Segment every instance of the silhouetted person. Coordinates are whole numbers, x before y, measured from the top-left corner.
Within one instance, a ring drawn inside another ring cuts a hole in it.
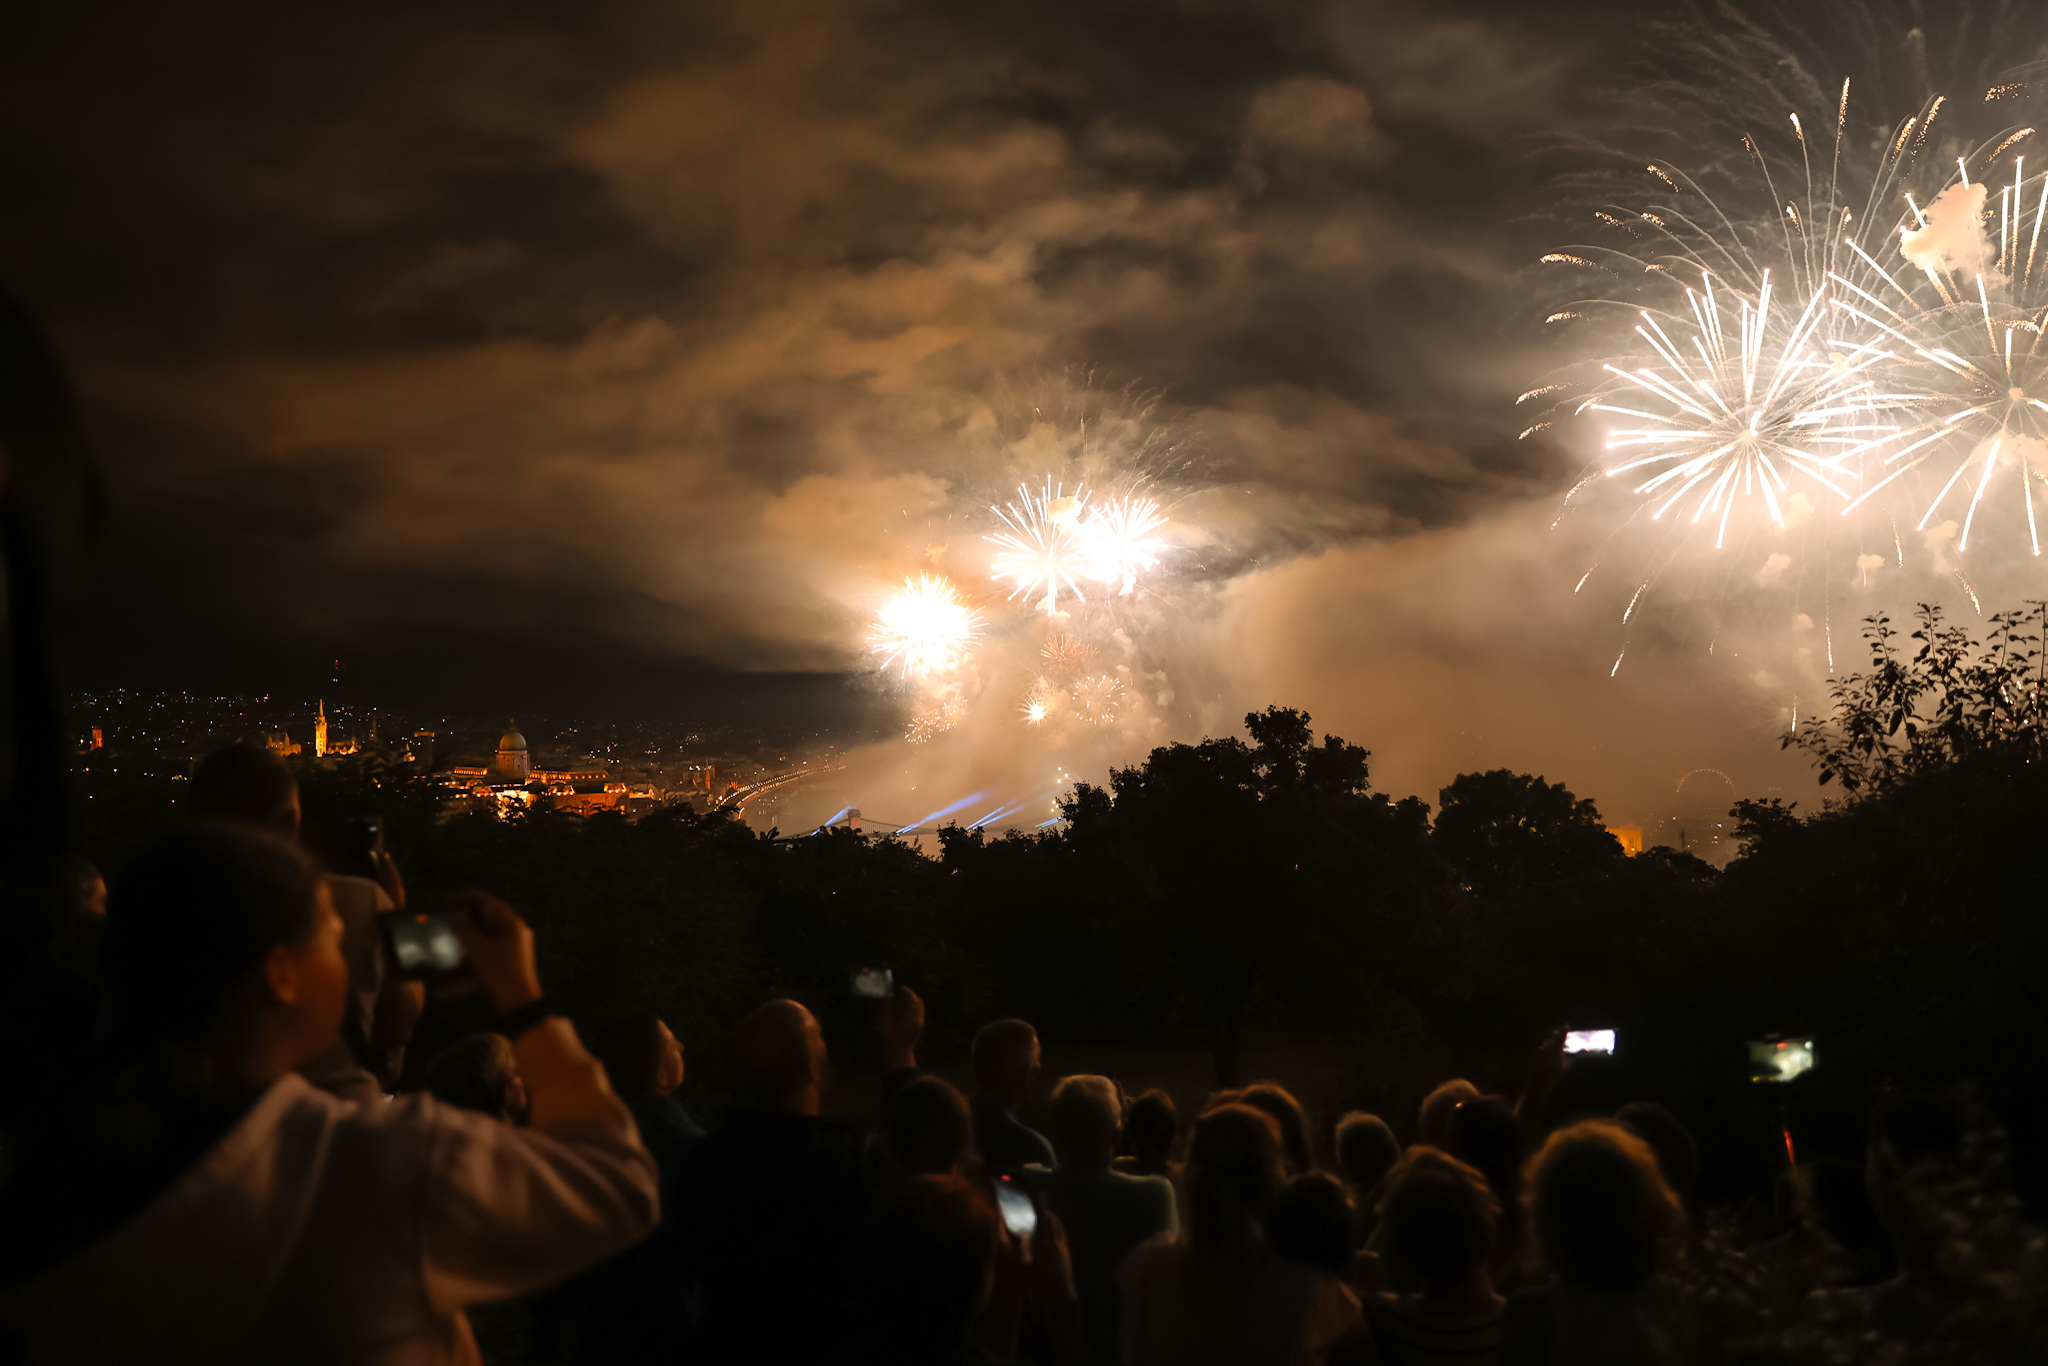
[[[1091,1360],[1112,1363],[1116,1354],[1116,1330],[1121,1294],[1116,1281],[1117,1270],[1133,1249],[1155,1235],[1178,1232],[1174,1190],[1165,1177],[1122,1174],[1111,1167],[1123,1123],[1121,1098],[1114,1083],[1103,1076],[1082,1075],[1065,1078],[1052,1093],[1055,1130],[1063,1162],[1045,1181],[1043,1198],[1065,1227]]]
[[[1868,1134],[1865,1177],[1872,1210],[1890,1240],[1897,1272],[1892,1278],[1856,1293],[1867,1305],[1870,1324],[1889,1339],[1910,1343],[1926,1339],[1971,1291],[1946,1276],[1941,1252],[1957,1232],[1916,1178],[1955,1176],[1962,1158],[1965,1127],[1961,1108],[1947,1095],[1925,1091],[1903,1091],[1884,1095],[1873,1108]]]
[[[1382,1244],[1404,1283],[1415,1287],[1407,1293],[1374,1297],[1366,1305],[1374,1341],[1386,1366],[1431,1366],[1444,1362],[1492,1366],[1499,1350],[1504,1301],[1494,1289],[1488,1271],[1500,1204],[1484,1175],[1437,1149],[1419,1144],[1409,1149],[1387,1178],[1378,1213]]]
[[[1545,1264],[1555,1277],[1555,1284],[1520,1291],[1511,1298],[1503,1323],[1501,1362],[1506,1366],[1542,1363],[1576,1366],[1655,1366],[1686,1360],[1692,1347],[1690,1316],[1679,1288],[1660,1274],[1677,1254],[1686,1222],[1682,1206],[1664,1181],[1651,1147],[1616,1122],[1594,1119],[1555,1132],[1528,1164],[1529,1222]]]
[[[1350,1358],[1369,1349],[1357,1300],[1335,1277],[1277,1256],[1269,1245],[1265,1223],[1283,1180],[1278,1127],[1268,1114],[1248,1106],[1227,1103],[1202,1114],[1193,1127],[1184,1174],[1186,1201],[1181,1235],[1155,1237],[1135,1250],[1118,1273],[1123,1295],[1121,1342],[1127,1366],[1176,1366],[1188,1362],[1290,1362],[1314,1366],[1334,1358]]]
[[[350,972],[350,998],[341,1033],[342,1046],[309,1064],[305,1073],[314,1084],[347,1100],[377,1101],[398,1074],[391,1070],[394,1046],[400,1068],[405,1038],[395,1039],[389,1018],[379,1024],[379,1011],[417,1018],[420,986],[386,978],[383,945],[376,917],[396,907],[383,886],[366,877],[329,873],[323,876],[344,927],[343,950]],[[183,805],[196,816],[245,824],[296,844],[300,839],[302,810],[296,778],[280,757],[261,747],[237,742],[209,754],[194,770]]]
[[[856,1276],[869,1199],[856,1134],[819,1116],[829,1060],[818,1023],[805,1006],[781,999],[758,1008],[739,1023],[732,1040],[731,1075],[737,1098],[722,1125],[693,1149],[682,1170],[675,1208],[667,1214],[679,1242],[683,1273],[676,1302],[685,1307],[693,1329],[692,1360],[715,1362],[819,1361],[844,1352],[855,1325]]]
[[[1273,1249],[1281,1256],[1344,1278],[1352,1259],[1356,1214],[1349,1192],[1341,1181],[1327,1173],[1312,1172],[1292,1177],[1277,1194],[1268,1222]]]
[[[642,1012],[618,1019],[596,1034],[592,1049],[633,1114],[641,1138],[659,1167],[663,1214],[661,1226],[647,1239],[576,1278],[546,1299],[541,1307],[550,1340],[557,1354],[575,1366],[628,1366],[675,1357],[683,1331],[674,1300],[685,1271],[676,1222],[682,1168],[691,1149],[705,1136],[673,1098],[687,1073],[683,1045],[657,1015]]]
[[[1864,1166],[1842,1158],[1824,1158],[1814,1164],[1810,1174],[1810,1203],[1816,1226],[1843,1251],[1847,1281],[1850,1286],[1872,1285],[1887,1280],[1897,1272],[1896,1258],[1892,1243],[1873,1206]]]
[[[1511,1291],[1530,1279],[1523,1212],[1522,1189],[1523,1148],[1521,1127],[1513,1109],[1500,1097],[1485,1096],[1464,1100],[1452,1111],[1446,1127],[1444,1152],[1479,1172],[1491,1188],[1500,1210],[1493,1246],[1492,1276],[1495,1287]]]
[[[1016,1112],[1040,1071],[1040,1044],[1035,1030],[1026,1020],[1004,1019],[985,1025],[973,1040],[971,1058],[975,1089],[971,1100],[975,1125],[976,1148],[984,1164],[997,1173],[1016,1174],[1028,1166],[1051,1168],[1057,1159],[1047,1138],[1017,1120]]]
[[[894,1089],[884,1101],[882,1138],[885,1152],[897,1174],[905,1176],[935,1176],[961,1173],[974,1156],[972,1119],[967,1099],[942,1077],[918,1075]]]
[[[1442,1149],[1447,1141],[1450,1120],[1458,1105],[1464,1101],[1478,1098],[1481,1093],[1470,1081],[1460,1078],[1443,1082],[1429,1093],[1420,1106],[1418,1116],[1418,1142]]]
[[[1116,1167],[1131,1174],[1170,1177],[1173,1172],[1172,1156],[1178,1137],[1177,1109],[1170,1095],[1161,1090],[1151,1088],[1131,1101],[1125,1123],[1126,1145],[1130,1151],[1130,1156],[1117,1159]]]
[[[1373,1211],[1381,1193],[1381,1184],[1400,1158],[1401,1145],[1389,1126],[1377,1116],[1366,1112],[1353,1111],[1346,1114],[1336,1126],[1334,1148],[1339,1171],[1351,1188],[1357,1211],[1354,1241],[1361,1247],[1371,1235],[1377,1218]]]
[[[1697,1179],[1698,1161],[1697,1143],[1689,1129],[1666,1108],[1653,1102],[1632,1102],[1615,1111],[1615,1120],[1648,1144],[1655,1154],[1667,1184],[1689,1209]]]
[[[508,906],[478,895],[461,905],[457,931],[532,1087],[533,1130],[521,1130],[419,1096],[368,1108],[313,1089],[296,1070],[334,1044],[349,992],[339,922],[316,866],[298,850],[256,831],[223,826],[189,830],[136,856],[109,901],[105,961],[113,1025],[132,1050],[72,1123],[67,1143],[27,1153],[0,1218],[0,1333],[19,1334],[26,1360],[132,1361],[473,1360],[463,1306],[513,1296],[560,1279],[645,1235],[656,1218],[655,1169],[601,1071],[539,991],[530,931]]]
[[[1271,1116],[1279,1127],[1283,1157],[1292,1176],[1304,1174],[1316,1169],[1310,1125],[1305,1109],[1291,1092],[1275,1081],[1260,1081],[1244,1088],[1232,1097],[1235,1101],[1263,1111]]]
[[[452,1043],[433,1058],[427,1068],[426,1089],[437,1100],[506,1122],[523,1122],[527,1108],[526,1093],[509,1040],[495,1033],[478,1033]]]

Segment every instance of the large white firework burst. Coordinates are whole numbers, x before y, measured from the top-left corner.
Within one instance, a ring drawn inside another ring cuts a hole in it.
[[[981,614],[966,604],[956,587],[944,576],[921,573],[914,580],[906,577],[903,588],[883,605],[870,631],[870,647],[886,667],[898,668],[906,679],[927,679],[949,672],[965,661],[982,628]]]
[[[1095,558],[1078,526],[1089,495],[1080,487],[1071,495],[1048,478],[1041,492],[1035,493],[1026,485],[1019,485],[1017,501],[994,509],[1004,529],[986,537],[997,549],[990,568],[995,577],[1011,586],[1011,599],[1023,596],[1051,616],[1057,614],[1062,593],[1084,602],[1081,581],[1094,577]]]

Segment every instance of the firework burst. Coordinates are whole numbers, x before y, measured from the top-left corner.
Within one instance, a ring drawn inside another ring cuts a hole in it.
[[[1113,724],[1122,716],[1129,703],[1128,689],[1120,677],[1114,674],[1098,674],[1077,681],[1072,692],[1074,712],[1081,720],[1096,725]]]
[[[1085,602],[1080,583],[1094,574],[1096,560],[1078,526],[1089,495],[1081,487],[1071,496],[1048,478],[1041,493],[1034,494],[1027,486],[1019,486],[1017,502],[993,509],[1005,529],[986,538],[997,549],[990,569],[995,577],[1011,586],[1010,598],[1025,597],[1051,616],[1057,615],[1061,593]]]
[[[887,668],[899,668],[906,679],[923,679],[949,672],[965,660],[982,630],[981,614],[967,606],[956,587],[942,575],[921,574],[914,580],[906,578],[903,588],[884,605],[870,631],[870,647]]]
[[[1867,371],[1887,354],[1867,347],[1848,352],[1827,345],[1823,325],[1829,317],[1824,289],[1811,294],[1788,329],[1774,315],[1772,272],[1765,268],[1754,300],[1726,288],[1716,291],[1712,272],[1702,271],[1700,289],[1685,289],[1693,329],[1683,349],[1649,309],[1640,310],[1636,333],[1657,360],[1629,369],[1607,363],[1613,383],[1582,408],[1637,420],[1648,425],[1612,429],[1607,449],[1626,454],[1606,471],[1610,476],[1641,475],[1634,492],[1650,500],[1652,521],[1676,509],[1693,523],[1713,522],[1716,548],[1724,546],[1730,517],[1739,502],[1754,499],[1774,525],[1786,525],[1786,499],[1799,475],[1847,502],[1852,493],[1855,459],[1897,430],[1876,416],[1881,397]]]
[[[1056,632],[1047,638],[1039,653],[1040,659],[1048,673],[1056,675],[1071,675],[1081,670],[1093,653],[1090,647],[1070,635]]]
[[[1155,534],[1168,523],[1156,500],[1135,496],[1107,499],[1093,506],[1076,527],[1088,557],[1093,577],[1105,585],[1119,585],[1118,592],[1124,596],[1134,591],[1138,575],[1155,567],[1166,546]]]
[[[1967,550],[1988,490],[1996,483],[2008,487],[2023,512],[2033,555],[2042,553],[2036,484],[2048,479],[2048,355],[2042,351],[2043,325],[2048,316],[2048,268],[2040,248],[2044,218],[2048,218],[2048,177],[2025,178],[2023,158],[2014,157],[2010,179],[1998,185],[1996,240],[1989,233],[1990,185],[1970,179],[1969,158],[1959,158],[1954,176],[1923,208],[1907,194],[1905,214],[1893,225],[1898,244],[1890,270],[1872,253],[1862,250],[1841,283],[1850,297],[1843,309],[1914,361],[1902,370],[1910,395],[1900,403],[1902,421],[1884,456],[1882,474],[1850,507],[1890,490],[1912,490],[1920,531],[1942,515],[1962,518],[1957,550]],[[1978,150],[1986,168],[2032,131],[2022,129]]]

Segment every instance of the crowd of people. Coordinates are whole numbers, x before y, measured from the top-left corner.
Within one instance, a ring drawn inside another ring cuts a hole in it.
[[[730,1102],[708,1130],[681,1106],[686,1048],[664,1020],[642,1013],[597,1022],[589,1044],[544,992],[532,934],[510,905],[480,893],[456,898],[451,923],[494,1025],[409,1066],[406,1054],[425,1006],[420,982],[397,971],[378,918],[404,912],[407,891],[386,856],[364,876],[330,874],[300,846],[293,775],[266,751],[236,745],[202,763],[189,788],[190,824],[122,869],[111,894],[74,869],[77,914],[97,921],[97,1061],[0,1155],[0,1362],[472,1362],[497,1345],[493,1316],[518,1306],[508,1355],[561,1362],[1287,1363],[1671,1363],[1710,1359],[1714,1326],[1679,1273],[1698,1248],[1694,1140],[1668,1110],[1638,1102],[1607,1116],[1553,1116],[1550,1096],[1564,1058],[1551,1046],[1512,1100],[1456,1079],[1434,1089],[1413,1117],[1347,1113],[1325,1131],[1287,1088],[1271,1080],[1216,1094],[1185,1118],[1170,1096],[1084,1073],[1045,1084],[1039,1034],[1025,1020],[994,1020],[974,1035],[968,1092],[919,1063],[925,1005],[905,984],[873,1007],[884,1072],[868,1124],[827,1117],[832,1070],[819,1020],[800,1002],[774,999],[744,1016],[729,1039]],[[1935,1331],[1945,1308],[1940,1226],[1909,1198],[1916,1175],[1961,1157],[1965,1124],[1948,1097],[1908,1092],[1878,1106],[1862,1179],[1813,1172],[1799,1239],[1781,1240],[1781,1290],[1859,1296],[1870,1324],[1905,1341]]]

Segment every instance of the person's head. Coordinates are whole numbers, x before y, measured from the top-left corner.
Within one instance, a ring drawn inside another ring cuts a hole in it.
[[[1020,1019],[1003,1019],[986,1024],[974,1037],[971,1052],[972,1071],[977,1092],[1013,1108],[1027,1093],[1040,1068],[1040,1046],[1035,1027]]]
[[[58,860],[56,871],[56,893],[60,909],[68,914],[104,918],[107,911],[108,888],[99,870],[91,861],[76,855],[66,855]]]
[[[823,1032],[809,1010],[793,1000],[783,999],[765,1003],[742,1020],[731,1039],[733,1079],[738,1097],[747,1104],[784,1113],[817,1115],[829,1067]]]
[[[1375,1189],[1400,1158],[1402,1148],[1390,1127],[1377,1116],[1366,1112],[1353,1111],[1346,1114],[1338,1123],[1335,1134],[1336,1157],[1340,1170],[1362,1197]]]
[[[1078,1075],[1065,1078],[1055,1088],[1052,1095],[1055,1120],[1055,1137],[1062,1164],[1088,1168],[1108,1168],[1114,1157],[1123,1128],[1122,1095],[1113,1080],[1097,1075]]]
[[[1305,1174],[1315,1168],[1309,1123],[1304,1109],[1296,1098],[1276,1081],[1261,1081],[1246,1087],[1234,1096],[1235,1101],[1262,1111],[1272,1117],[1279,1129],[1283,1155],[1293,1175]]]
[[[1426,1295],[1451,1296],[1485,1274],[1502,1206],[1482,1172],[1437,1149],[1419,1144],[1408,1149],[1389,1174],[1377,1210],[1379,1228],[1389,1254],[1400,1272],[1420,1285]]]
[[[943,1175],[957,1172],[973,1153],[972,1121],[967,1101],[956,1088],[942,1078],[926,1075],[908,1081],[884,1101],[883,1134],[887,1152],[899,1170],[911,1175]]]
[[[965,1342],[991,1294],[1003,1230],[994,1199],[984,1185],[952,1174],[914,1176],[891,1191],[878,1206],[873,1225],[877,1244],[868,1260],[880,1322],[898,1359],[915,1360]]]
[[[1518,1211],[1521,1193],[1521,1170],[1524,1157],[1521,1131],[1512,1108],[1499,1097],[1482,1096],[1461,1102],[1452,1112],[1446,1127],[1445,1152],[1479,1172],[1488,1183],[1504,1211]]]
[[[1526,1176],[1530,1213],[1537,1241],[1549,1266],[1565,1281],[1600,1290],[1627,1291],[1641,1287],[1666,1262],[1684,1225],[1683,1209],[1663,1178],[1652,1149],[1639,1138],[1612,1120],[1589,1120],[1553,1133],[1529,1164]]]
[[[630,1103],[651,1095],[669,1095],[681,1084],[685,1072],[683,1047],[662,1019],[651,1013],[638,1013],[615,1020],[595,1036],[591,1051],[604,1066],[616,1094]]]
[[[184,803],[194,815],[260,827],[288,841],[297,839],[302,815],[296,779],[281,758],[265,748],[237,742],[211,753],[197,765],[188,785]]]
[[[1341,1181],[1327,1173],[1313,1172],[1293,1177],[1276,1195],[1267,1221],[1273,1251],[1290,1260],[1317,1267],[1341,1278],[1353,1254],[1355,1207],[1350,1193]]]
[[[1163,1170],[1169,1162],[1178,1134],[1177,1109],[1170,1095],[1153,1088],[1141,1094],[1131,1102],[1125,1121],[1126,1136],[1132,1155],[1140,1168],[1149,1171]]]
[[[1230,1103],[1212,1107],[1196,1120],[1192,1130],[1184,1178],[1187,1197],[1186,1235],[1197,1256],[1212,1262],[1229,1261],[1263,1237],[1264,1223],[1283,1180],[1279,1127],[1267,1112],[1242,1104]]]
[[[442,1102],[512,1122],[522,1117],[526,1108],[526,1093],[509,1040],[495,1033],[480,1033],[457,1041],[435,1056],[428,1066],[426,1081],[429,1093]]]
[[[1444,1082],[1431,1091],[1421,1104],[1419,1112],[1419,1143],[1442,1149],[1447,1141],[1450,1118],[1461,1102],[1477,1098],[1481,1093],[1470,1081],[1460,1078]]]
[[[1906,1090],[1887,1093],[1873,1107],[1867,1141],[1866,1182],[1872,1208],[1891,1239],[1901,1266],[1908,1272],[1925,1263],[1940,1240],[1941,1229],[1938,1214],[1912,1198],[1909,1178],[1915,1171],[1954,1165],[1962,1158],[1966,1124],[1959,1106],[1948,1096],[1934,1091]]]
[[[1652,1102],[1635,1102],[1622,1106],[1615,1114],[1616,1121],[1647,1143],[1655,1154],[1666,1182],[1683,1202],[1690,1197],[1696,1181],[1698,1161],[1697,1145],[1692,1133],[1667,1108]]]
[[[128,864],[110,897],[102,959],[113,1022],[125,1038],[178,1052],[210,1054],[234,1067],[245,1080],[272,1080],[311,1061],[337,1045],[348,992],[348,968],[341,950],[341,922],[315,863],[290,844],[251,829],[209,822],[186,829],[145,850]]]

